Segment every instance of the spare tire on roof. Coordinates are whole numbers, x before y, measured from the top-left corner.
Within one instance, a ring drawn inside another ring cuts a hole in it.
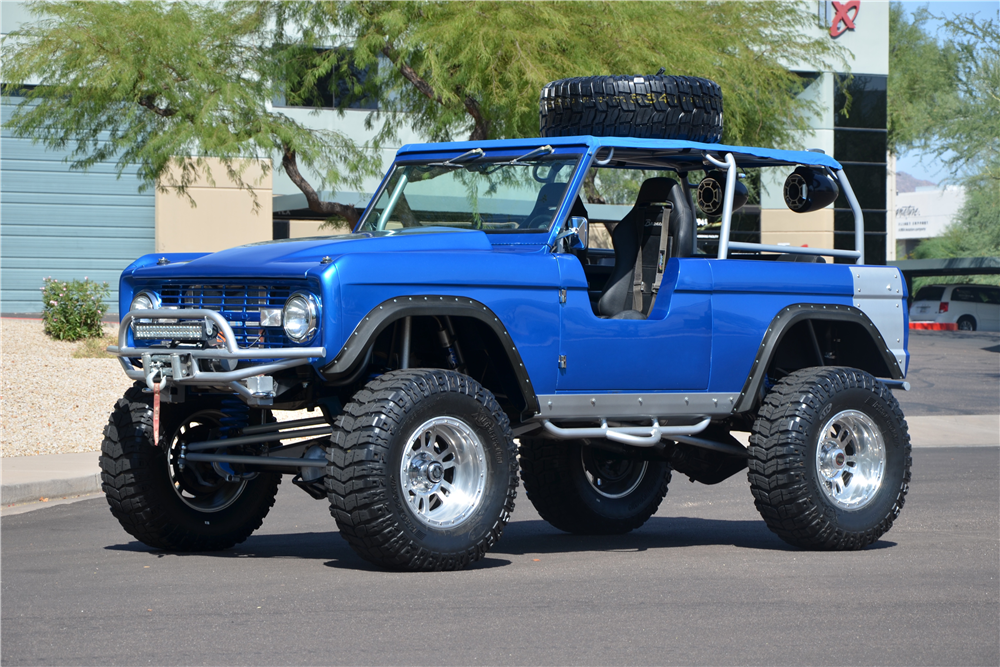
[[[722,134],[722,94],[718,84],[708,79],[686,76],[648,75],[644,76],[600,76],[571,78],[554,81],[543,87],[540,99],[540,133],[542,137],[585,135],[670,139],[680,139],[717,144]]]

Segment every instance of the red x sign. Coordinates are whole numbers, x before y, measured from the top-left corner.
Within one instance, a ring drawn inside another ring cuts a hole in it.
[[[833,0],[832,5],[835,11],[835,15],[830,27],[830,35],[835,38],[841,35],[847,30],[854,30],[855,26],[854,22],[859,12],[860,0],[849,0],[843,3]],[[849,15],[849,10],[854,10],[853,16]]]

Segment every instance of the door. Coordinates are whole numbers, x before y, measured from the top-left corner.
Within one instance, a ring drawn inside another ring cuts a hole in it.
[[[712,332],[711,272],[705,260],[669,259],[660,292],[646,320],[605,319],[596,316],[587,295],[586,282],[580,261],[570,255],[560,256],[560,272],[569,288],[560,312],[560,362],[557,391],[608,393],[613,392],[706,390],[709,382]]]
[[[977,305],[977,318],[980,323],[979,330],[990,331],[1000,331],[1000,287],[995,287],[984,286],[976,288],[980,301]]]

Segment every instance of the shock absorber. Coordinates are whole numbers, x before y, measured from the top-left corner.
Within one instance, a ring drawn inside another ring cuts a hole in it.
[[[450,369],[465,373],[464,361],[450,318],[446,316],[442,320],[435,318],[439,328],[438,335],[439,343],[444,353],[446,363]]]
[[[233,437],[241,430],[249,425],[250,413],[250,407],[234,394],[221,399],[221,410],[224,414],[220,419],[220,436],[224,438]],[[215,462],[211,464],[216,473],[228,482],[233,482],[242,479],[252,479],[257,473],[240,473],[233,469],[232,464]]]
[[[243,401],[235,395],[231,395],[222,399],[221,404],[221,409],[224,415],[220,420],[221,424],[220,435],[223,437],[231,437],[237,432],[249,425],[250,411],[250,407]]]

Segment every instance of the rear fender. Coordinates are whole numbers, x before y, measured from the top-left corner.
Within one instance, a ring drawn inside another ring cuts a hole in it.
[[[860,368],[877,376],[904,379],[904,372],[880,331],[866,314],[859,309],[851,306],[823,304],[795,304],[782,309],[771,322],[760,345],[751,370],[736,405],[735,412],[745,412],[753,409],[757,398],[760,394],[767,372],[779,351],[786,336],[798,324],[809,321],[817,325],[832,322],[855,324],[870,339],[872,348],[881,362],[862,364],[870,367]],[[808,365],[823,365],[821,357]],[[810,349],[807,354],[814,354]]]

